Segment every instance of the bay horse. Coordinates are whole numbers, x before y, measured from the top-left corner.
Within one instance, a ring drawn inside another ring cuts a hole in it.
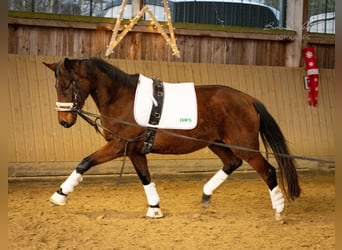
[[[289,157],[289,152],[284,135],[274,119],[261,102],[252,96],[230,87],[218,85],[195,86],[198,111],[198,122],[195,128],[187,130],[174,129],[166,130],[181,136],[176,136],[156,130],[152,153],[163,154],[186,154],[207,147],[222,160],[223,166],[203,187],[202,200],[202,207],[209,207],[213,192],[245,161],[258,173],[267,185],[276,220],[284,221],[283,213],[285,202],[284,196],[290,201],[300,196],[301,190],[299,185],[298,176],[293,158]],[[66,205],[68,196],[80,182],[84,173],[96,165],[127,155],[131,161],[142,183],[149,207],[145,217],[157,218],[164,217],[160,208],[160,199],[155,185],[152,181],[148,167],[146,155],[142,149],[147,128],[137,124],[134,118],[133,111],[135,94],[139,80],[139,74],[128,74],[104,60],[99,58],[75,59],[65,58],[57,63],[43,63],[50,69],[54,71],[56,82],[55,86],[57,94],[56,108],[58,112],[58,120],[61,125],[66,128],[73,126],[88,96],[92,97],[102,117],[103,135],[107,143],[95,152],[84,158],[50,198],[50,202],[55,205]],[[280,175],[280,185],[278,185],[276,169],[267,161],[259,150],[259,134],[266,149],[271,149],[274,153]],[[225,147],[221,145],[236,145]],[[122,123],[117,121],[126,121]]]

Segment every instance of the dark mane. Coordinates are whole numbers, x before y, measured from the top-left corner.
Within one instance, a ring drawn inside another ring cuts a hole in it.
[[[94,57],[88,59],[88,65],[87,63],[88,73],[89,71],[91,75],[92,74],[96,68],[102,72],[108,75],[109,78],[117,83],[121,84],[125,86],[136,86],[138,74],[132,74],[134,75],[128,74],[126,73],[117,67],[114,66],[102,59]]]

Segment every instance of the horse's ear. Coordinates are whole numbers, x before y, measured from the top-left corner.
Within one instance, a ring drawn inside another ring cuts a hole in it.
[[[43,64],[49,68],[50,69],[54,71],[55,71],[57,67],[57,63],[51,63],[51,64],[43,62]]]

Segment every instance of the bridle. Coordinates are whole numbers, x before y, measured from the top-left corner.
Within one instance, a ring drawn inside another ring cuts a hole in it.
[[[55,105],[55,110],[58,111],[75,111],[73,110],[79,108],[78,103],[77,97],[78,95],[78,85],[76,81],[75,79],[74,81],[74,74],[72,70],[71,72],[71,79],[65,88],[66,89],[68,89],[72,84],[72,95],[73,97],[72,102],[59,102],[57,101]],[[62,63],[61,61],[57,66],[55,72],[56,82],[55,86],[57,89],[58,85],[58,78],[60,71],[60,67]]]
[[[78,96],[79,90],[77,81],[73,79],[73,71],[72,73],[72,78],[67,86],[71,85],[72,89],[72,102],[58,102],[58,100],[55,104],[55,110],[58,111],[68,111],[76,113],[88,123],[95,128],[96,132],[100,134],[105,138],[104,133],[103,135],[102,131],[98,128],[101,127],[109,132],[113,134],[112,131],[109,130],[105,128],[99,123],[96,121],[101,120],[100,116],[97,116],[94,121],[86,115],[80,107],[78,101]],[[59,71],[59,67],[57,67],[56,72],[56,86],[58,83],[57,84],[58,79],[57,79]]]
[[[58,111],[74,111],[78,109],[79,109],[78,98],[77,99],[79,90],[77,82],[73,79],[69,82],[68,86],[72,85],[72,102],[58,102],[58,100],[55,104],[55,110]],[[56,76],[56,86],[58,81]]]

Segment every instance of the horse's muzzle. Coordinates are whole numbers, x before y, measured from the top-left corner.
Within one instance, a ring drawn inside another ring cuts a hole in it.
[[[60,123],[63,127],[68,128],[69,128],[74,124],[70,124],[65,121],[61,121]]]
[[[61,125],[65,128],[69,128],[75,124],[76,120],[77,114],[72,112],[66,111],[59,111],[58,114],[58,120],[60,124]]]

